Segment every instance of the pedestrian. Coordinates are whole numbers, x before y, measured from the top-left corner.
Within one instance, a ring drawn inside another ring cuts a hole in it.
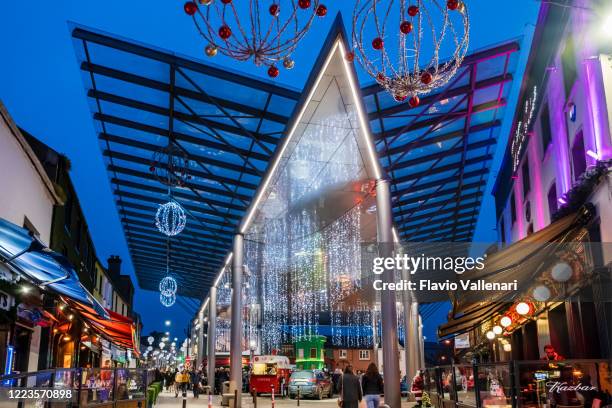
[[[411,390],[414,396],[417,403],[416,406],[421,407],[422,403],[422,398],[424,387],[424,379],[423,377],[424,371],[419,369],[413,379],[412,386]]]
[[[340,381],[340,395],[339,400],[341,404],[338,404],[343,408],[358,408],[363,396],[361,385],[357,376],[353,375],[353,368],[349,363],[346,367]]]
[[[338,367],[337,366],[332,375],[333,391],[334,395],[339,393],[339,387],[340,379],[342,375],[342,370]]]
[[[192,377],[192,386],[194,398],[198,399],[199,397],[201,384],[200,386],[202,375],[200,371],[195,371],[194,369],[194,373]]]
[[[380,403],[380,395],[384,393],[383,380],[375,363],[371,362],[369,365],[366,372],[361,379],[362,388],[367,408],[378,408]]]

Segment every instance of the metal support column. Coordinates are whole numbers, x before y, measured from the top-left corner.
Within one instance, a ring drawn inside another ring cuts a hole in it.
[[[385,290],[381,292],[381,317],[383,357],[384,387],[385,403],[391,408],[400,408],[401,403],[400,384],[399,354],[398,352],[396,298],[394,291]],[[389,181],[381,179],[376,182],[376,191],[379,257],[394,257],[394,241],[392,231],[392,217]],[[390,283],[395,281],[395,271],[391,269],[383,272],[381,281]]]
[[[204,356],[205,355],[204,350],[204,311],[200,311],[198,314],[198,323],[199,327],[197,335],[198,335],[197,351],[195,368],[198,369],[203,362]]]
[[[237,389],[239,397],[242,392],[242,295],[241,297],[243,261],[244,239],[242,234],[236,234],[234,238],[233,247],[232,272],[232,291],[231,314],[230,358],[230,393],[234,393]],[[240,396],[235,403],[235,408],[240,408],[241,404]]]
[[[425,366],[424,342],[423,331],[422,316],[417,311],[418,321],[418,338],[419,342],[418,343],[419,368],[424,368]]]
[[[216,363],[216,328],[217,288],[213,286],[209,290],[208,319],[207,348],[207,374],[209,386],[213,387],[212,390],[214,393],[214,383]]]

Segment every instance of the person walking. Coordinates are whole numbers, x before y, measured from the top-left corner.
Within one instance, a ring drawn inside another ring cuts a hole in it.
[[[378,408],[380,403],[380,395],[384,393],[383,379],[378,370],[376,364],[371,362],[361,380],[362,389],[367,408]]]
[[[363,397],[361,385],[358,377],[353,374],[353,368],[351,365],[347,365],[340,380],[340,390],[339,390],[341,406],[343,408],[358,408]]]

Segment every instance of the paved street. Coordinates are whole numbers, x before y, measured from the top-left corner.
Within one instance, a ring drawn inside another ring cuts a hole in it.
[[[174,394],[164,392],[159,397],[156,408],[182,407],[182,402],[181,397],[175,399]],[[300,407],[308,407],[312,408],[319,407],[336,407],[337,398],[320,400],[300,400]],[[208,401],[207,396],[202,396],[198,399],[194,399],[189,393],[186,404],[187,408],[208,407]],[[297,407],[297,401],[294,400],[288,399],[277,399],[275,402],[275,408],[286,407]],[[258,397],[257,404],[257,408],[272,408],[270,397]],[[248,394],[243,394],[242,408],[250,408],[254,407],[252,398]],[[220,402],[220,397],[216,396],[213,399],[213,408],[221,407]],[[415,404],[403,401],[402,408],[412,408]],[[366,405],[362,403],[362,408]]]

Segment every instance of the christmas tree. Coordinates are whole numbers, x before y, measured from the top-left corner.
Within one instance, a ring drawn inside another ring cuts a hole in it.
[[[421,407],[432,407],[431,401],[430,397],[428,393],[424,391],[422,394]]]

